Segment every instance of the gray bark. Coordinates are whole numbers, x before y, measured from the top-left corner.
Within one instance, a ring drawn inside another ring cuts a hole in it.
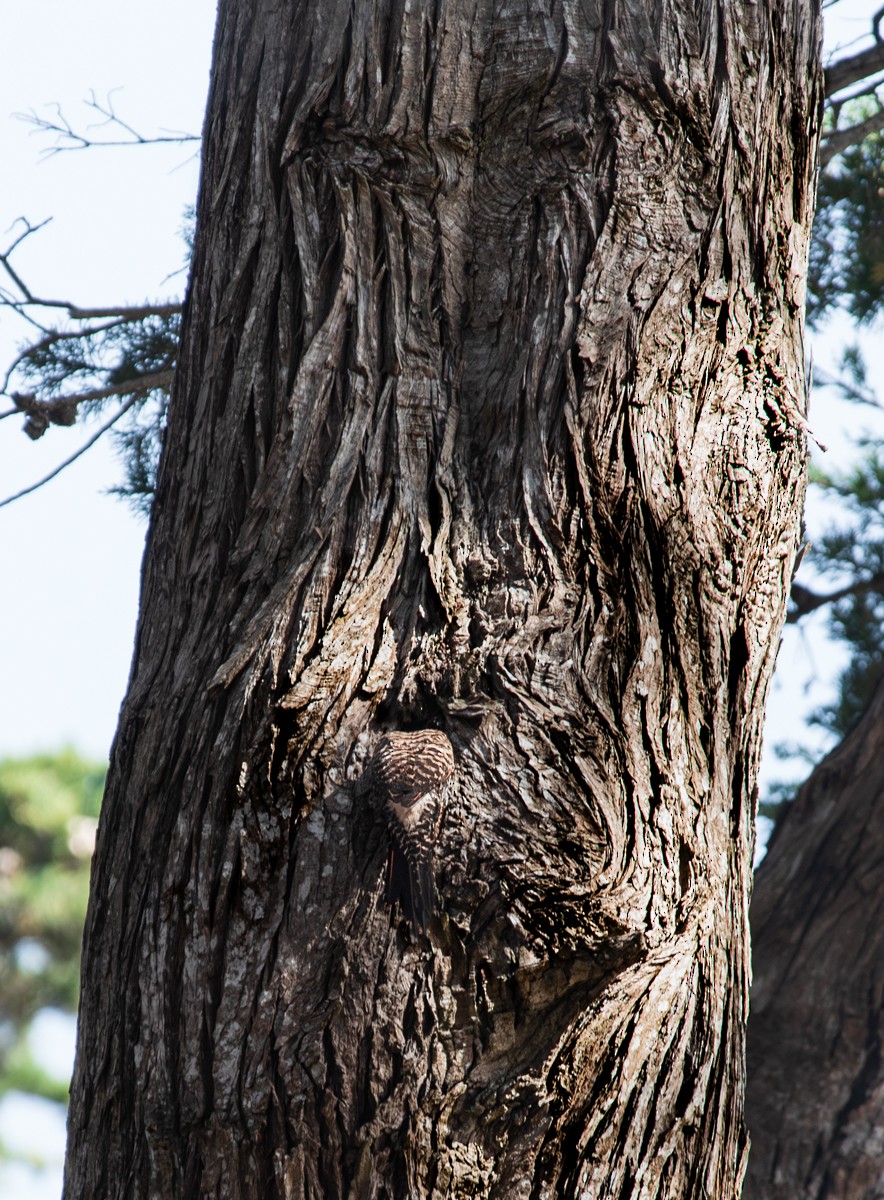
[[[743,1170],[742,1079],[747,980],[747,911],[761,719],[795,553],[805,466],[801,313],[820,105],[819,14],[814,4],[555,2],[548,9],[483,0],[442,3],[220,3],[195,250],[179,367],[146,558],[134,666],[115,744],[94,869],[66,1179],[67,1197],[733,1197]],[[384,730],[444,726],[458,758],[436,863],[443,926],[431,942],[392,922],[380,899],[386,838],[359,780]]]
[[[749,1075],[747,1109],[752,1145],[745,1195],[750,1200],[879,1200],[884,1194],[884,1068],[881,1055],[884,1012],[884,848],[880,809],[884,786],[884,682],[853,733],[815,769],[778,826],[771,848],[759,871],[752,909],[755,976],[749,1032]]]

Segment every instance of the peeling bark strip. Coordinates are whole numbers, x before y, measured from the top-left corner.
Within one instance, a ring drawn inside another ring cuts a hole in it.
[[[745,1154],[741,1098],[753,796],[762,715],[795,551],[805,463],[801,318],[821,90],[815,5],[556,1],[547,8],[487,1],[220,2],[196,245],[180,363],[147,555],[133,674],[114,749],[88,922],[66,1192],[67,1197],[733,1197]],[[435,873],[445,928],[431,947],[390,922],[381,895],[386,836],[358,782],[383,732],[442,727],[457,755]]]
[[[884,1065],[882,1061],[882,1022],[884,998],[884,827],[880,818],[884,785],[884,681],[865,715],[849,736],[814,770],[780,823],[760,872],[752,905],[755,975],[749,1031],[750,1082],[747,1092],[747,1113],[753,1144],[745,1190],[746,1200],[869,1200],[882,1194],[884,1159],[881,1132],[884,1107]]]

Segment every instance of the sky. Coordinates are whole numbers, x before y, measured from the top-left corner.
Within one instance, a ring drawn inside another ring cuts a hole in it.
[[[199,133],[207,89],[215,0],[155,0],[149,5],[122,4],[117,0],[31,0],[3,5],[4,64],[0,74],[1,250],[16,236],[16,218],[52,222],[20,248],[14,262],[33,292],[89,305],[181,295],[183,276],[167,277],[181,266],[185,250],[179,235],[185,207],[195,199],[198,167],[192,146],[100,149],[44,157],[53,142],[11,115],[29,110],[51,118],[55,104],[77,128],[95,120],[83,103],[93,91],[102,101],[110,94],[119,115],[146,135],[169,130]],[[106,440],[50,484],[0,512],[0,756],[21,755],[69,743],[98,760],[107,756],[130,667],[146,523],[107,491],[122,475]],[[785,636],[770,701],[763,779],[785,774],[770,751],[778,741],[800,739],[805,715],[828,697],[842,654],[824,639],[825,617],[819,614]],[[18,1200],[57,1200],[62,1136],[56,1113],[40,1117],[29,1102],[9,1096],[0,1102],[0,1140],[32,1137],[52,1161],[46,1170],[0,1168],[0,1194]],[[24,437],[18,417],[0,421],[0,500],[37,479],[70,454],[83,438],[82,432],[52,429],[36,444]],[[816,396],[810,424],[830,449],[823,465],[834,470],[849,452],[845,432],[873,422],[822,393]],[[843,0],[829,11],[830,41],[845,44],[866,32],[875,2]],[[63,1073],[69,1069],[71,1029],[49,1014],[34,1035]],[[810,343],[817,366],[832,367],[851,331],[844,321]],[[6,363],[27,330],[0,310],[0,362]]]

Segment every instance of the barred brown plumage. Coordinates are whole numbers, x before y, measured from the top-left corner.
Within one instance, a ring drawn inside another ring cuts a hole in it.
[[[392,906],[398,902],[404,916],[417,929],[425,932],[427,919],[435,907],[435,886],[433,874],[433,850],[439,834],[449,782],[454,770],[454,752],[448,737],[439,730],[425,729],[412,732],[394,732],[384,735],[378,743],[371,762],[371,779],[374,801],[385,821],[392,841],[387,864],[386,899]]]

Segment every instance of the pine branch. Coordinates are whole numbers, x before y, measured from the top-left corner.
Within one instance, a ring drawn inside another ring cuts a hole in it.
[[[39,341],[26,346],[11,363],[0,386],[0,394],[9,395],[9,383],[16,370],[31,357],[50,348],[58,342],[84,340],[122,327],[134,320],[153,315],[167,316],[181,311],[181,305],[166,306],[164,305],[125,310],[125,314],[103,324],[86,326],[78,330],[51,330]],[[18,409],[0,414],[0,418],[14,414]]]
[[[837,390],[845,400],[877,409],[884,407],[874,390],[870,387],[856,380],[842,376],[832,376],[828,372],[817,371],[814,383],[821,387],[830,387]]]
[[[111,419],[104,423],[87,442],[50,472],[39,480],[16,493],[0,501],[0,508],[4,507],[44,486],[81,457],[106,433],[122,418],[137,401],[138,396],[132,396],[114,415]]]
[[[884,574],[877,574],[868,578],[856,581],[831,593],[819,594],[799,584],[793,582],[790,595],[792,606],[787,615],[787,623],[796,623],[803,617],[820,608],[851,596],[874,592],[884,593]]]
[[[127,396],[131,398],[122,411],[126,411],[139,397],[156,390],[168,390],[174,377],[174,367],[167,370],[125,380],[118,383],[44,401],[39,400],[34,394],[11,394],[16,408],[3,413],[3,418],[18,412],[27,416],[25,431],[32,440],[37,440],[51,424],[69,426],[75,424],[78,407],[83,404],[116,396]]]
[[[820,156],[821,166],[825,167],[835,156],[852,146],[862,142],[867,136],[884,128],[884,107],[865,120],[855,125],[842,130],[836,130],[823,134]]]
[[[825,69],[824,73],[826,98],[834,95],[855,83],[868,78],[872,75],[884,69],[884,41],[876,41],[875,44],[858,53],[837,61]]]

